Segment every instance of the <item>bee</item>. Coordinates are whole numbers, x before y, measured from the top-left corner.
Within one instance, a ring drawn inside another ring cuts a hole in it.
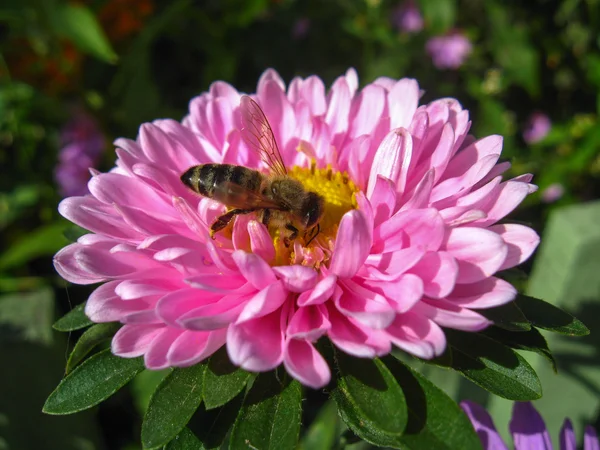
[[[204,164],[191,167],[181,175],[180,179],[188,187],[197,193],[226,205],[229,209],[226,213],[218,217],[209,229],[211,237],[228,225],[234,217],[241,214],[256,213],[259,220],[268,227],[279,229],[287,248],[302,232],[305,239],[310,238],[305,245],[309,245],[320,231],[320,222],[324,213],[324,198],[315,192],[307,191],[301,183],[289,176],[277,145],[273,131],[264,113],[258,104],[245,94],[241,99],[240,107],[242,122],[241,135],[248,147],[256,152],[269,168],[268,174],[242,166],[227,164]]]

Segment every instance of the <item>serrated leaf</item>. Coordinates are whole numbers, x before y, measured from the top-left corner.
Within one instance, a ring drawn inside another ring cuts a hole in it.
[[[164,446],[164,450],[203,450],[204,448],[200,440],[196,437],[194,433],[187,428],[183,428],[180,433],[167,444]]]
[[[523,295],[519,295],[516,301],[518,306],[534,326],[553,332],[574,336],[585,336],[591,332],[581,321],[559,308],[542,300],[536,298]]]
[[[66,3],[57,5],[57,7],[52,9],[53,13],[51,20],[56,33],[71,40],[75,46],[81,50],[109,63],[113,63],[117,61],[117,56],[106,37],[95,16],[88,7],[78,4],[70,4]]]
[[[102,342],[111,338],[122,325],[119,323],[104,323],[100,324],[96,324],[84,332],[77,342],[67,361],[66,369],[66,373],[70,373],[73,369],[94,347]]]
[[[521,401],[535,400],[542,396],[542,388],[539,380],[535,372],[524,358],[510,348],[480,334],[461,332],[454,330],[446,330],[446,335],[453,352],[453,369],[457,370],[470,380],[481,387],[497,395],[510,400]]]
[[[221,406],[227,403],[240,393],[250,378],[251,374],[231,363],[228,357],[226,350],[223,348],[214,354],[209,361],[204,375],[203,392],[203,398],[205,406],[208,410]]]
[[[186,425],[202,401],[202,385],[206,364],[197,364],[188,368],[176,369],[162,381],[152,396],[142,423],[141,437],[143,448],[156,448],[166,444],[174,438]]]
[[[278,380],[275,371],[262,373],[257,376],[245,399],[233,428],[230,440],[230,449],[255,448],[263,450],[272,449],[295,449],[298,442],[302,409],[302,389],[297,380]]]
[[[71,414],[94,406],[111,396],[126,384],[138,373],[145,368],[141,358],[128,359],[115,356],[107,349],[89,358],[61,381],[57,388],[50,394],[43,408],[43,412],[54,415]]]
[[[340,352],[336,352],[336,363],[339,374],[337,386],[332,393],[342,419],[354,433],[366,441],[375,445],[399,448],[399,438],[402,434],[407,424],[408,416],[404,394],[402,389],[385,365],[379,360],[358,359]]]
[[[405,392],[407,406],[409,413],[407,426],[403,435],[399,439],[403,449],[470,450],[479,450],[483,447],[469,420],[457,404],[444,392],[420,374],[392,357],[388,356],[382,360],[394,376]]]
[[[557,373],[556,362],[543,335],[535,328],[532,329],[526,332],[512,332],[494,327],[490,327],[482,333],[495,340],[512,348],[538,353],[550,362],[555,373]]]
[[[330,400],[321,407],[317,416],[311,424],[303,437],[299,446],[299,450],[328,450],[332,449],[341,430],[339,418],[335,402]]]
[[[85,314],[84,310],[85,308],[85,302],[74,307],[71,311],[66,314],[61,318],[55,322],[52,326],[55,330],[63,332],[67,332],[76,330],[84,328],[94,324]]]
[[[5,270],[23,265],[34,258],[54,254],[69,242],[63,237],[64,225],[62,222],[43,226],[32,231],[23,236],[22,238],[11,244],[9,248],[0,256],[0,270]]]
[[[515,302],[511,302],[494,308],[477,311],[489,320],[493,321],[495,326],[510,331],[528,331],[531,329],[531,325],[523,313],[516,304]]]

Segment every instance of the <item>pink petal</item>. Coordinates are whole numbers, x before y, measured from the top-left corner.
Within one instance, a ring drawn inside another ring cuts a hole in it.
[[[167,354],[174,341],[181,335],[184,330],[177,328],[169,327],[165,327],[161,333],[154,338],[144,356],[144,363],[147,368],[153,370],[161,370],[170,366],[167,356]]]
[[[404,274],[395,280],[389,281],[367,280],[362,284],[368,287],[373,291],[382,293],[386,298],[394,310],[399,313],[403,313],[411,309],[423,296],[423,281],[417,276],[413,274]]]
[[[378,174],[394,182],[398,191],[403,192],[406,182],[406,170],[408,169],[412,155],[412,138],[406,129],[402,128],[398,128],[393,130],[384,138],[376,152],[371,168],[367,191],[367,199],[372,196]]]
[[[358,210],[351,210],[343,216],[340,223],[329,271],[341,278],[350,278],[359,270],[368,255],[372,242],[372,231],[364,214]]]
[[[337,285],[337,277],[334,275],[328,275],[318,282],[312,291],[303,292],[298,298],[297,303],[299,307],[311,305],[321,304],[328,300],[332,295]]]
[[[286,332],[286,336],[300,339],[305,339],[314,342],[331,328],[331,324],[328,318],[327,308],[319,305],[313,306],[300,307],[293,315],[288,324]]]
[[[499,306],[507,303],[511,301],[516,297],[517,291],[511,284],[499,278],[494,277],[490,277],[475,283],[469,284],[457,284],[452,293],[445,299],[448,301],[460,306],[467,307],[471,309],[484,309]]]
[[[394,183],[388,179],[380,175],[378,175],[371,197],[369,198],[374,214],[374,222],[375,226],[389,219],[395,211],[396,201],[396,187]]]
[[[532,228],[517,224],[503,224],[490,227],[488,229],[499,234],[507,245],[508,251],[506,258],[499,270],[507,269],[520,264],[529,258],[538,245],[540,240],[538,235]]]
[[[327,334],[336,347],[351,355],[359,357],[372,358],[386,354],[391,350],[391,343],[386,333],[380,330],[373,330],[359,324],[352,319],[344,316],[334,307],[328,308],[331,327]]]
[[[255,253],[268,263],[274,260],[275,256],[275,248],[270,235],[265,225],[254,220],[251,220],[247,225],[250,241],[250,247],[253,253]]]
[[[358,136],[372,133],[380,119],[384,111],[385,103],[385,92],[383,88],[375,85],[367,85],[355,99],[351,113],[352,121],[349,133],[350,138],[354,138]]]
[[[426,295],[433,298],[441,298],[445,297],[452,292],[456,282],[458,274],[458,265],[454,257],[450,254],[446,252],[441,251],[439,252],[427,252],[416,265],[411,268],[410,272],[420,277],[423,282],[425,296]]]
[[[402,127],[407,128],[410,124],[417,108],[420,95],[417,81],[413,79],[404,78],[395,83],[388,94],[389,114],[391,119],[390,126],[392,128]]]
[[[263,289],[252,297],[245,305],[236,322],[237,325],[269,314],[280,308],[282,304],[288,299],[288,293],[283,286],[283,282],[279,280]]]
[[[182,315],[177,322],[177,324],[187,329],[199,331],[215,330],[226,327],[235,322],[244,307],[251,297],[247,296],[233,295],[228,295],[215,302],[191,310]]]
[[[477,222],[477,226],[488,226],[495,223],[499,220],[503,218],[515,209],[524,199],[530,192],[528,183],[509,181],[501,183],[495,194],[495,196],[490,203],[484,210],[487,214],[487,218]]]
[[[416,264],[425,254],[425,250],[419,247],[410,247],[405,249],[382,254],[373,254],[368,257],[364,268],[367,273],[366,277],[376,280],[390,281],[397,279]]]
[[[385,330],[392,343],[402,349],[418,357],[426,359],[430,359],[440,355],[444,352],[446,345],[446,339],[442,330],[431,320],[421,315],[410,312],[398,315],[393,323]]]
[[[156,304],[156,311],[159,317],[166,323],[175,327],[180,326],[178,322],[180,318],[189,312],[203,306],[215,303],[222,299],[224,295],[217,293],[207,292],[199,289],[191,288],[186,288],[171,292],[163,296]]]
[[[254,254],[245,252],[241,250],[237,250],[232,255],[233,259],[238,267],[241,274],[245,278],[257,289],[259,290],[277,281],[274,273],[270,266],[259,256]]]
[[[226,329],[211,331],[212,332],[185,331],[173,342],[167,354],[167,358],[170,365],[178,367],[186,367],[191,366],[199,362],[208,357],[225,344],[226,340]]]
[[[410,210],[398,212],[387,221],[381,224],[375,231],[375,240],[383,242],[383,252],[395,251],[407,246],[421,247],[426,250],[438,250],[444,238],[444,224],[443,220],[436,209],[432,208],[418,210]],[[401,230],[408,237],[408,243],[403,244],[404,239],[398,240],[398,234]]]
[[[165,329],[165,325],[160,325],[132,324],[128,324],[119,329],[112,339],[111,349],[113,354],[122,357],[131,358],[141,356],[147,352],[154,338],[161,333]]]
[[[358,322],[370,328],[377,329],[381,329],[385,328],[394,320],[396,313],[386,300],[384,296],[369,289],[361,286],[349,280],[344,281],[345,288],[340,296],[334,300],[339,311],[353,318]]]
[[[139,279],[141,280],[132,279],[119,282],[114,292],[122,299],[125,300],[139,299],[149,296],[165,294],[168,291],[172,290],[179,283],[174,283],[167,279],[163,280],[158,279],[152,280]]]
[[[341,77],[336,80],[331,88],[328,98],[328,105],[327,112],[325,116],[325,121],[329,127],[330,131],[334,135],[341,132],[345,132],[348,128],[348,119],[352,97],[349,86],[344,78]]]
[[[227,350],[232,363],[250,371],[267,371],[276,367],[283,361],[284,353],[283,310],[278,310],[268,315],[240,324],[229,326],[227,334]]]
[[[482,280],[494,274],[501,266],[505,260],[508,251],[507,246],[499,235],[491,231],[485,229],[469,227],[462,227],[449,230],[446,238],[445,249],[449,253],[457,260],[459,268],[457,283],[471,283]]]
[[[330,370],[325,360],[312,344],[303,340],[289,339],[286,344],[284,360],[284,365],[287,371],[304,385],[317,389],[323,387],[329,383],[331,376]]]
[[[93,284],[106,280],[106,277],[92,273],[82,267],[75,258],[75,254],[79,251],[81,244],[75,243],[67,246],[60,250],[54,257],[53,263],[56,270],[62,278],[73,283],[82,285]]]
[[[196,275],[185,279],[184,281],[191,286],[199,290],[217,293],[230,293],[237,290],[246,284],[246,280],[240,277],[232,276],[224,276],[211,273],[208,274]]]
[[[486,328],[493,323],[478,313],[443,300],[427,300],[417,304],[413,310],[416,314],[421,314],[429,318],[439,325],[444,327],[467,331],[477,332]]]
[[[313,268],[300,265],[292,265],[290,266],[277,266],[272,269],[280,276],[284,286],[288,291],[300,293],[314,288],[317,283],[318,275],[316,271]]]

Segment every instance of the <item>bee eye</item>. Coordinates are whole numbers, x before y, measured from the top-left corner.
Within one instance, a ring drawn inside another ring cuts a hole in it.
[[[273,194],[277,194],[278,191],[277,187],[273,186],[272,185],[271,190]]]

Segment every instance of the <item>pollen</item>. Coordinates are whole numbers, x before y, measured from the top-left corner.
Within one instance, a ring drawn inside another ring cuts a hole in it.
[[[324,201],[324,215],[320,223],[321,232],[318,234],[330,240],[335,238],[339,224],[344,214],[349,211],[357,208],[356,195],[360,190],[349,177],[346,172],[342,172],[334,171],[330,165],[324,168],[317,168],[315,162],[313,161],[310,168],[304,168],[295,166],[289,170],[289,175],[300,182],[307,191],[315,192],[323,197]]]

